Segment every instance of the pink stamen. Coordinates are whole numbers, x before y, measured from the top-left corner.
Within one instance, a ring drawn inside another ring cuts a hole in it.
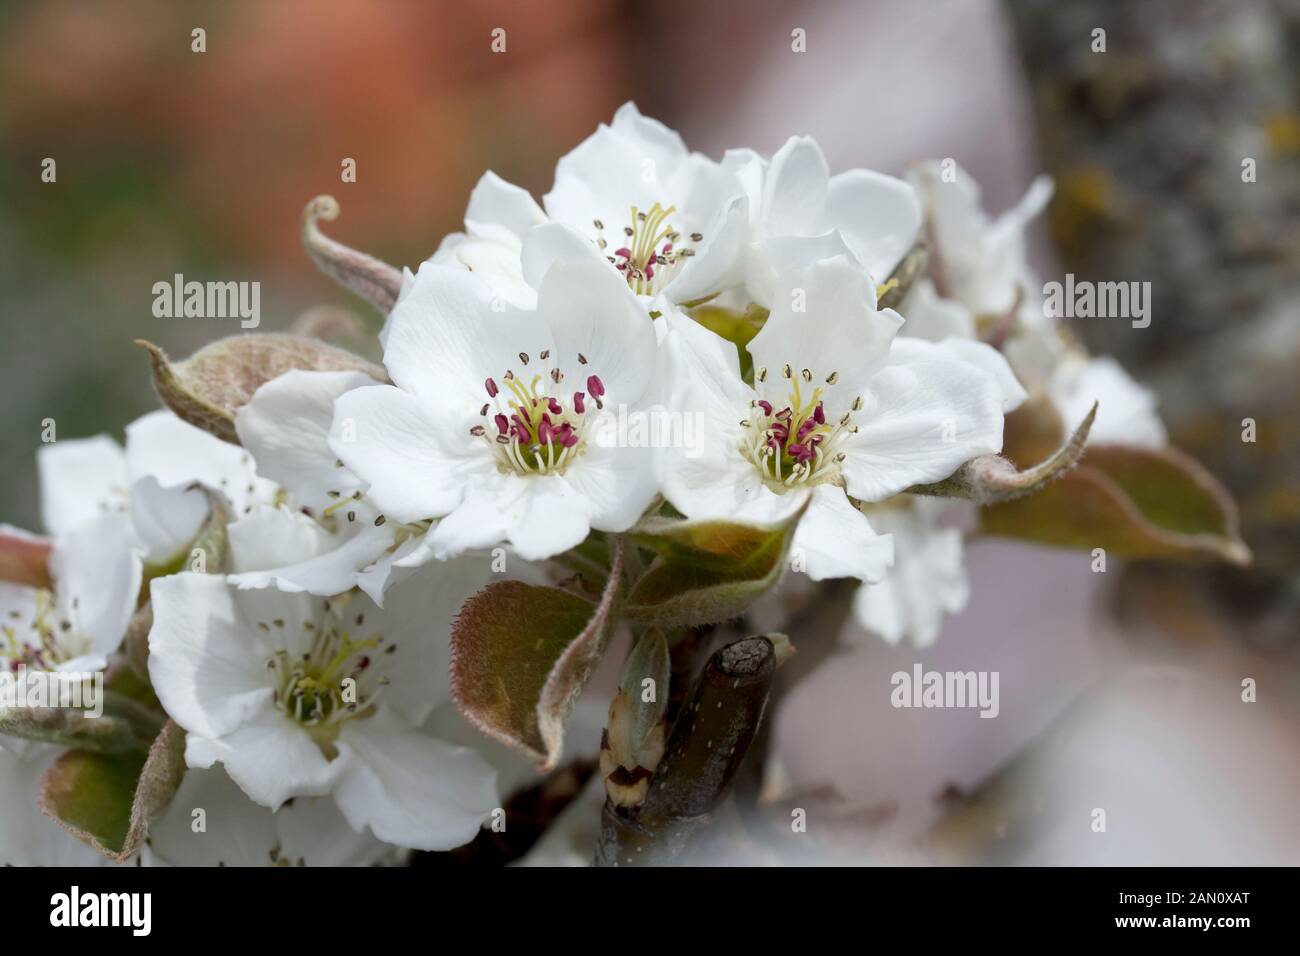
[[[494,398],[497,396],[499,390],[493,379],[489,377],[485,382],[485,386],[488,396]]]
[[[595,375],[590,375],[587,381],[588,391],[593,397],[598,399],[604,396],[605,389],[599,377]]]

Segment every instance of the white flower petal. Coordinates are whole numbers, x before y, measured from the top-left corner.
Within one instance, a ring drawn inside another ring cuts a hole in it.
[[[348,768],[339,781],[335,795],[340,808],[354,829],[369,827],[377,838],[402,846],[426,850],[447,850],[471,841],[487,816],[498,804],[494,769],[475,752],[439,741],[409,727],[383,708],[370,719],[348,721],[337,742],[341,753],[350,759]]]
[[[131,483],[123,450],[107,434],[85,439],[66,439],[41,446],[37,452],[42,518],[46,531],[54,536],[70,531],[79,524],[103,513],[106,509],[119,510],[124,507]]]
[[[1029,397],[1002,354],[985,343],[953,337],[940,342],[939,347],[951,355],[983,370],[995,380],[1001,393],[1003,412],[1011,412],[1019,406]]]
[[[461,607],[468,598],[502,576],[493,573],[491,556],[466,556],[452,560],[428,564],[390,592],[384,608],[365,609],[367,624],[397,648],[382,661],[389,681],[382,701],[412,726],[422,725],[433,708],[449,698],[450,635],[453,622]]]
[[[802,557],[806,573],[815,581],[843,577],[851,577],[866,581],[880,581],[894,560],[893,540],[889,534],[879,535],[873,530],[867,517],[850,503],[843,490],[836,486],[823,484],[814,488],[809,506],[796,529],[792,545],[795,553]]]
[[[546,221],[545,213],[527,191],[506,181],[493,172],[489,171],[480,178],[471,194],[465,218],[467,224],[494,224],[502,227],[521,240],[530,228]]]
[[[62,616],[71,622],[73,631],[87,641],[87,652],[110,654],[120,644],[135,608],[142,581],[142,566],[133,546],[133,534],[128,516],[112,512],[80,525],[76,530],[56,540],[49,563]]]
[[[606,403],[636,403],[650,383],[657,347],[656,334],[648,313],[617,273],[596,261],[560,261],[547,273],[538,295],[538,318],[549,328],[556,351],[556,364],[563,370],[575,391],[586,391],[588,375],[599,375],[607,391]],[[587,360],[585,364],[578,360],[580,354]]]
[[[958,302],[940,297],[929,278],[921,277],[915,284],[900,308],[906,322],[899,332],[900,336],[921,338],[931,341],[938,341],[948,338],[975,339],[975,322],[972,313]]]
[[[153,476],[145,476],[136,482],[130,491],[130,510],[137,541],[144,553],[145,560],[154,565],[166,564],[179,558],[188,544],[192,541],[209,514],[209,501],[201,490],[192,486],[177,486],[163,488]]]
[[[169,411],[161,410],[144,415],[126,427],[126,457],[130,474],[134,480],[151,475],[164,487],[201,483],[226,495],[237,515],[259,503],[272,500],[276,491],[274,484],[256,476],[251,455],[245,449],[229,443],[185,422]]]
[[[548,222],[529,232],[523,243],[520,255],[523,276],[530,286],[540,289],[548,273],[557,262],[574,261],[590,261],[598,264],[601,269],[613,276],[626,287],[626,283],[609,264],[594,242],[566,223],[558,222]]]
[[[265,700],[238,728],[215,740],[191,733],[187,736],[186,761],[190,767],[205,769],[221,762],[231,778],[252,801],[275,810],[291,797],[327,795],[348,768],[345,755],[330,762],[304,729]]]
[[[787,235],[806,236],[824,233],[828,226],[824,214],[829,186],[829,168],[823,153],[816,141],[808,137],[792,136],[776,153],[769,164],[764,184],[762,213],[766,236]]]
[[[832,222],[842,235],[858,260],[876,284],[886,281],[903,256],[916,241],[922,221],[920,205],[914,191],[906,182],[874,171],[855,169],[831,177],[827,197],[827,210]]]
[[[335,501],[327,492],[332,490],[347,495],[360,487],[360,482],[347,470],[336,467],[336,456],[328,442],[336,398],[353,389],[376,385],[375,380],[359,372],[323,372],[292,370],[261,386],[248,403],[237,412],[235,424],[241,443],[254,457],[258,474],[275,482],[294,496],[300,504],[315,510],[323,510]]]
[[[866,395],[867,405],[852,418],[859,431],[841,446],[846,458],[841,468],[849,494],[861,501],[878,502],[915,484],[938,481],[951,475],[961,464],[979,455],[996,453],[1001,450],[1003,421],[1001,389],[992,377],[969,363],[952,359],[940,346],[917,339],[900,338],[893,343],[890,363],[871,379]]]
[[[446,447],[456,439],[447,434],[447,428],[417,396],[391,386],[375,386],[353,390],[338,398],[329,442],[334,454],[368,486],[366,500],[390,519],[406,524],[449,513],[460,503],[466,474],[474,464],[467,454],[482,443],[471,439],[467,425],[462,436],[463,448]],[[490,464],[487,454],[478,465]]]
[[[149,674],[155,690],[167,713],[189,732],[214,739],[235,730],[263,706],[268,706],[272,693],[264,664],[270,651],[249,626],[221,576],[185,572],[151,581],[154,622],[149,635]]]
[[[847,407],[851,400],[839,404],[833,396],[861,394],[871,376],[887,359],[890,343],[904,320],[891,310],[876,311],[874,290],[864,274],[843,257],[817,263],[805,271],[775,303],[766,324],[748,345],[756,367],[768,368],[767,384],[758,390],[783,403],[790,384],[782,378],[782,367],[789,363],[795,375],[808,368],[815,387],[825,388],[828,408]],[[825,384],[832,372],[839,372],[837,385]]]
[[[483,384],[488,377],[501,377],[507,369],[520,370],[519,352],[535,355],[553,345],[531,309],[536,294],[528,287],[510,283],[498,276],[482,276],[457,268],[426,263],[421,266],[412,286],[390,313],[383,361],[395,385],[415,395],[429,410],[461,405],[477,407],[486,397]]]

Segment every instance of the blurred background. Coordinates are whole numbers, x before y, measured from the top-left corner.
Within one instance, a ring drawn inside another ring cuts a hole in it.
[[[852,640],[788,696],[774,728],[787,793],[822,800],[810,843],[860,855],[924,836],[958,859],[1051,862],[1300,862],[1295,794],[1300,780],[1300,4],[1297,0],[1155,0],[1123,5],[1093,0],[856,0],[695,2],[278,0],[51,2],[0,5],[0,498],[3,522],[39,528],[34,458],[43,419],[55,418],[60,438],[112,432],[155,405],[138,336],[181,356],[237,329],[237,320],[154,318],[152,284],[181,272],[188,279],[261,281],[262,331],[284,330],[307,308],[334,303],[377,329],[381,318],[318,273],[298,245],[298,215],[309,197],[329,191],[343,206],[330,234],[396,264],[417,266],[460,221],[469,190],[486,168],[541,195],[550,187],[555,161],[630,98],[710,156],[743,144],[771,153],[792,133],[815,135],[835,169],[863,165],[897,173],[915,159],[953,157],[982,183],[991,213],[1012,205],[1039,171],[1055,177],[1058,195],[1036,230],[1035,263],[1043,276],[1151,281],[1155,302],[1150,329],[1097,321],[1076,330],[1093,351],[1113,354],[1156,393],[1174,444],[1195,455],[1236,494],[1256,566],[1247,570],[1136,565],[1095,576],[1082,555],[990,540],[971,545],[972,604],[926,652]],[[930,668],[1002,671],[1001,717],[890,709],[887,675],[918,660]],[[1092,834],[1088,813],[1111,806],[1109,834]],[[1258,680],[1259,702],[1240,703],[1242,677]],[[1242,418],[1259,422],[1259,442],[1240,442]],[[1239,164],[1255,157],[1257,182],[1242,185]],[[807,53],[791,52],[793,29],[806,30]],[[356,160],[356,182],[340,182],[343,159]],[[1093,29],[1106,30],[1107,53],[1092,52]],[[506,52],[491,52],[493,29],[505,28]],[[206,53],[191,51],[194,28],[206,30]],[[44,159],[55,159],[56,182],[41,181]]]

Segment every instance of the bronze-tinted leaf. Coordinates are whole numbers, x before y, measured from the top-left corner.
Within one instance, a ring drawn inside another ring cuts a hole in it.
[[[564,721],[603,653],[610,635],[623,568],[623,539],[611,539],[611,567],[602,592],[595,604],[568,590],[509,581],[493,584],[469,599],[462,607],[452,629],[451,687],[459,709],[476,727],[536,761],[542,771],[555,767],[561,757]]]
[[[1250,563],[1250,550],[1240,538],[1237,508],[1226,490],[1195,460],[1173,449],[1148,449],[1115,445],[1091,445],[1079,466],[1034,496],[988,506],[981,512],[984,532],[1084,550],[1100,548],[1117,557],[1178,560],[1219,559],[1238,564]]]
[[[149,353],[156,390],[164,403],[182,419],[232,444],[239,444],[234,425],[234,416],[260,386],[291,370],[300,369],[323,371],[360,371],[382,382],[387,380],[383,369],[359,356],[313,339],[288,334],[273,333],[232,336],[207,345],[185,360],[173,363],[158,346],[143,340],[136,340]]]

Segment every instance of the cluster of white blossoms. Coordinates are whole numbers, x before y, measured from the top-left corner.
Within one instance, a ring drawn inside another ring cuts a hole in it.
[[[463,232],[450,236],[403,284],[380,335],[386,383],[358,371],[292,370],[262,385],[234,415],[235,445],[162,410],[128,425],[125,453],[108,437],[51,443],[39,457],[46,531],[48,582],[0,585],[5,620],[0,665],[39,671],[135,669],[184,737],[185,781],[139,851],[143,863],[376,863],[404,848],[442,851],[468,842],[504,800],[495,745],[468,746],[449,692],[450,631],[461,603],[495,579],[556,580],[555,563],[596,533],[628,533],[649,515],[772,527],[795,522],[788,573],[863,581],[855,606],[862,625],[888,640],[933,641],[943,617],[966,602],[960,531],[945,521],[952,504],[911,494],[1002,448],[1004,418],[1034,390],[1048,389],[1072,427],[1100,395],[1131,394],[1136,423],[1108,416],[1124,440],[1157,441],[1163,436],[1145,395],[1113,365],[1077,358],[1037,308],[1022,249],[1023,224],[1044,204],[1039,184],[1015,211],[990,224],[966,173],[947,183],[926,166],[910,182],[859,169],[833,175],[817,143],[796,136],[769,158],[735,149],[716,161],[688,150],[677,134],[628,105],[562,160],[543,202],[489,172],[472,191]],[[59,748],[3,736],[0,862],[40,863],[94,856],[34,810],[36,782]],[[923,238],[932,256],[928,274],[914,281],[894,273]],[[629,436],[629,421],[668,439],[648,442]],[[200,538],[219,525],[223,560]],[[148,639],[122,649],[132,628]]]

